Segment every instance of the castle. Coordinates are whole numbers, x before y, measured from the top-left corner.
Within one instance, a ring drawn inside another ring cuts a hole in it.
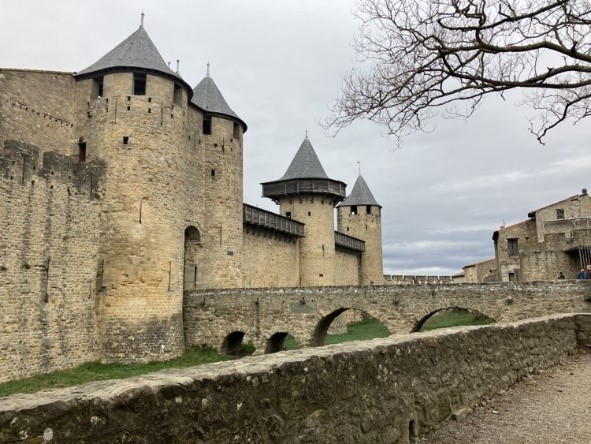
[[[243,203],[243,137],[248,125],[230,108],[209,73],[194,89],[165,63],[143,26],[96,62],[78,73],[0,69],[0,331],[2,356],[12,356],[0,369],[0,381],[71,366],[91,360],[114,361],[146,361],[172,358],[183,352],[183,291],[204,288],[224,288],[365,285],[383,283],[381,208],[361,175],[347,197],[344,182],[329,178],[306,136],[283,177],[263,183],[263,195],[280,205],[278,215]]]

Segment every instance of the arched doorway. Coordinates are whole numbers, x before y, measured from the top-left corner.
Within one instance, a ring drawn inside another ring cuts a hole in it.
[[[199,231],[195,226],[190,226],[185,229],[184,256],[184,264],[183,287],[184,290],[195,290],[198,286],[199,278],[198,257],[199,251],[201,247],[201,236]]]

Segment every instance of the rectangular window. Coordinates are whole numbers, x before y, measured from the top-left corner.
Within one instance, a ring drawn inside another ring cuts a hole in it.
[[[212,121],[211,116],[204,116],[203,119],[203,134],[208,135],[212,134]]]
[[[133,76],[133,94],[136,95],[144,95],[146,94],[146,90],[147,76],[145,73],[134,73]]]
[[[366,205],[366,214],[371,214],[371,205]]]
[[[516,278],[515,273],[511,272],[509,272],[508,275],[509,282],[515,282],[516,280]]]
[[[103,96],[103,76],[93,78],[92,92],[91,96],[95,99]]]
[[[78,158],[79,162],[85,162],[86,160],[86,142],[80,142],[78,145],[79,149]]]
[[[285,216],[288,218],[291,218],[292,217],[292,213],[290,212],[286,212]]]
[[[236,122],[234,122],[233,131],[233,138],[235,139],[239,139],[240,137],[240,125]]]
[[[352,205],[351,208],[351,213],[352,215],[356,215],[357,213],[357,207],[356,205]]]
[[[509,257],[513,257],[518,256],[519,252],[518,249],[518,239],[508,239],[508,255]]]
[[[182,91],[182,87],[175,83],[174,88],[174,92],[173,103],[178,106],[182,106],[182,96],[183,98]]]
[[[564,209],[557,209],[556,211],[556,215],[558,220],[565,219],[565,214]]]

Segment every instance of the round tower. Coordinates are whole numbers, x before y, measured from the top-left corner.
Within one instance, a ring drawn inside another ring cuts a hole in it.
[[[199,197],[202,201],[202,243],[195,256],[195,264],[196,275],[195,288],[237,288],[242,286],[241,277],[243,233],[243,133],[248,129],[243,120],[230,108],[210,74],[208,65],[207,74],[194,89],[191,104],[197,111],[196,121],[191,124],[197,129],[198,150],[202,151],[199,174],[202,179],[202,191]],[[187,262],[187,267],[193,266]]]
[[[105,162],[106,172],[100,188],[102,232],[100,250],[100,261],[97,265],[98,321],[103,361],[145,361],[167,359],[183,353],[184,345],[182,306],[184,239],[186,224],[180,174],[190,152],[187,134],[187,113],[192,91],[187,83],[165,63],[142,24],[139,29],[94,64],[76,74],[78,154],[80,162],[95,158]]]
[[[381,206],[377,202],[363,178],[360,174],[351,192],[337,207],[337,230],[343,233],[365,241],[365,250],[361,256],[361,285],[378,284],[383,283],[382,231],[381,226]]]
[[[345,197],[345,184],[340,181],[330,179],[325,172],[307,136],[306,136],[290,165],[282,178],[275,181],[263,183],[263,196],[270,198],[280,205],[280,214],[304,223],[304,237],[300,239],[300,286],[320,286],[335,285],[335,255],[334,210],[335,205]]]

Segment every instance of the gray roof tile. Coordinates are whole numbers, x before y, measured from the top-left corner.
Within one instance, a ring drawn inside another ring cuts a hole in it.
[[[160,54],[144,28],[140,27],[139,29],[92,65],[77,73],[76,76],[81,76],[86,77],[92,74],[102,71],[115,70],[125,68],[138,68],[158,72],[178,79],[185,83],[181,76],[173,71],[164,60]]]
[[[246,130],[246,125],[242,119],[230,108],[214,81],[208,73],[193,90],[193,97],[191,102],[203,110],[213,113],[231,117],[241,122]]]
[[[360,174],[351,192],[339,205],[340,206],[367,205],[381,206],[375,199],[363,177]]]
[[[328,178],[328,177],[321,164],[307,136],[306,136],[283,177],[279,180],[306,178]]]

